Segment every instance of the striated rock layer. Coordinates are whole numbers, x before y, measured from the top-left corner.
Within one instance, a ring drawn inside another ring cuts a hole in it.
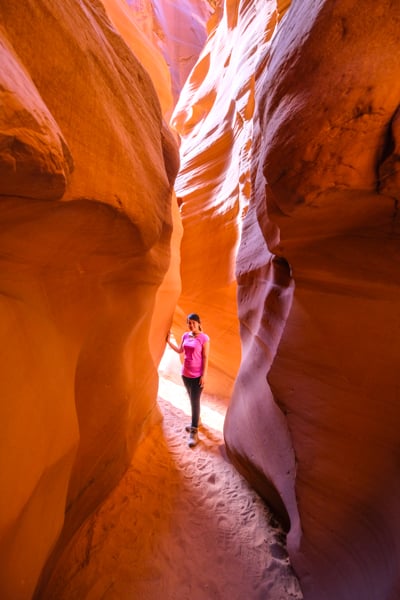
[[[181,248],[181,267],[182,291],[174,320],[174,330],[178,338],[186,327],[185,318],[189,312],[197,312],[202,316],[204,330],[211,336],[210,371],[207,383],[207,391],[229,398],[240,361],[240,347],[236,297],[235,257],[240,236],[242,219],[247,209],[250,191],[249,164],[252,147],[252,118],[254,102],[254,67],[258,54],[251,49],[246,55],[246,46],[240,41],[240,31],[229,22],[229,13],[216,14],[209,23],[210,31],[208,41],[189,77],[182,91],[171,120],[172,125],[180,135],[181,166],[176,182],[175,189],[180,207],[184,231]],[[259,39],[257,32],[260,28],[254,20],[256,13],[249,2],[246,22],[249,37],[254,34],[254,45]],[[231,78],[231,73],[237,73],[236,79]]]
[[[182,88],[204,45],[207,35],[206,25],[213,11],[213,0],[181,0],[177,2],[170,0],[102,0],[111,19],[149,73],[153,80],[165,114],[169,117]],[[169,111],[165,110],[169,103]]]
[[[398,333],[400,325],[398,196],[399,192],[398,136],[400,85],[398,55],[400,9],[390,1],[358,3],[351,1],[255,2],[226,2],[220,23],[213,31],[183,91],[171,122],[182,136],[182,164],[176,187],[184,224],[182,247],[182,306],[204,308],[217,361],[228,364],[227,386],[234,379],[240,351],[236,342],[235,305],[236,278],[242,359],[225,425],[225,439],[232,460],[280,515],[288,530],[288,548],[307,600],[396,600],[400,594],[398,575],[400,524],[397,507],[400,490],[398,463],[399,432]]]
[[[178,52],[163,31],[182,31],[172,20],[172,3],[83,0],[27,0],[24,5],[0,4],[0,259],[2,352],[0,562],[0,597],[7,599],[52,598],[51,571],[74,532],[120,478],[147,428],[156,418],[157,364],[181,284],[178,272],[181,228],[171,189],[178,166],[176,144],[162,118],[170,113],[178,90],[208,29],[208,42],[189,77],[171,120],[181,139],[182,164],[176,187],[184,229],[181,260],[182,290],[174,320],[174,333],[181,334],[187,311],[198,310],[212,339],[209,391],[232,397],[225,425],[226,447],[235,465],[274,508],[287,528],[289,553],[307,600],[397,600],[400,593],[398,574],[400,527],[398,511],[399,386],[398,382],[399,282],[399,71],[398,62],[400,9],[392,2],[317,1],[259,0],[221,3],[206,25],[209,3],[197,2],[192,20],[190,3],[180,3],[182,19],[194,29]],[[160,26],[157,39],[173,73],[152,44],[154,22]]]
[[[163,55],[169,67],[171,75],[172,91],[175,103],[179,97],[181,90],[205,43],[207,36],[207,22],[213,12],[214,0],[181,0],[177,2],[173,0],[148,0],[151,10],[151,17],[153,40]],[[127,0],[133,6],[138,5],[138,0]],[[139,5],[143,5],[143,1],[139,0]]]
[[[398,599],[400,543],[398,448],[400,435],[396,424],[400,418],[397,333],[400,326],[399,250],[400,232],[397,214],[396,147],[395,117],[400,97],[399,37],[400,8],[389,2],[367,2],[358,8],[353,2],[334,2],[294,4],[273,43],[269,64],[260,82],[260,119],[265,141],[260,159],[267,184],[267,199],[270,219],[280,227],[281,242],[276,251],[290,262],[296,287],[293,303],[268,379],[276,400],[286,414],[297,461],[296,490],[302,533],[288,538],[294,564],[302,579],[307,599]]]
[[[162,327],[155,331],[152,322],[153,310],[170,261],[171,211],[171,189],[178,166],[177,146],[165,125],[154,87],[147,73],[109,21],[102,4],[96,0],[71,1],[29,0],[21,5],[0,3],[0,192],[1,378],[2,384],[1,421],[0,597],[12,600],[31,598],[42,570],[53,548],[54,552],[43,575],[37,597],[45,597],[48,571],[72,533],[113,487],[127,467],[140,438],[157,416],[157,363],[172,310],[165,304]],[[169,275],[167,285],[171,306],[179,292],[179,279]]]

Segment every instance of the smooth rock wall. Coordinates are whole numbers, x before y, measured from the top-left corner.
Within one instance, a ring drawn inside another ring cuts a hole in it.
[[[239,4],[227,3],[224,12],[217,12],[209,24],[209,38],[182,91],[170,122],[180,136],[181,167],[176,182],[175,189],[180,207],[184,231],[181,250],[182,291],[174,319],[174,332],[178,340],[186,328],[185,319],[188,312],[197,312],[202,316],[204,330],[211,336],[210,369],[206,390],[229,399],[239,366],[241,354],[237,312],[235,262],[244,217],[247,211],[251,191],[250,168],[253,150],[254,73],[265,36],[272,34],[275,18],[275,3],[248,2],[242,5],[241,27],[237,27]]]
[[[158,291],[170,266],[171,207],[172,187],[178,165],[177,146],[163,120],[159,102],[151,79],[110,22],[100,1],[74,1],[28,0],[22,4],[4,3],[0,4],[0,99],[0,247],[2,382],[1,423],[0,597],[12,600],[31,598],[47,560],[37,597],[45,595],[48,574],[69,537],[119,480],[144,432],[157,417],[157,356],[161,355],[172,310],[165,306],[164,323],[150,342],[153,312]],[[179,278],[169,278],[170,299],[179,294]]]
[[[312,1],[298,2],[227,2],[181,95],[171,122],[182,137],[182,166],[175,186],[183,217],[181,321],[176,316],[176,331],[183,329],[186,310],[203,312],[212,340],[212,361],[227,368],[227,377],[211,383],[220,394],[234,386],[225,426],[225,440],[232,460],[279,514],[288,531],[288,548],[307,600],[394,600],[398,599],[399,521],[396,501],[399,497],[398,454],[399,435],[398,334],[400,321],[399,304],[398,198],[399,10],[392,2]],[[237,340],[236,312],[240,320],[240,349]]]
[[[238,376],[225,429],[226,439],[232,458],[289,525],[288,548],[307,600],[394,600],[398,597],[399,521],[397,505],[400,489],[397,461],[399,405],[397,332],[400,324],[397,196],[396,115],[400,95],[398,53],[399,9],[390,3],[325,2],[294,2],[278,26],[256,85],[256,114],[260,129],[260,151],[253,161],[254,189],[238,255],[239,309],[244,358]],[[264,236],[268,249],[279,257],[269,262],[266,248],[264,267],[259,263]],[[295,460],[290,464],[285,446],[292,444]],[[278,259],[280,276],[272,267]]]
[[[395,120],[400,97],[399,37],[400,7],[389,2],[359,4],[354,2],[294,3],[273,44],[270,61],[260,86],[260,113],[265,142],[261,158],[267,185],[267,199],[270,219],[280,227],[281,242],[274,250],[289,261],[296,286],[292,308],[268,378],[275,398],[286,416],[297,460],[296,488],[302,533],[288,536],[292,561],[303,582],[306,599],[319,600],[390,600],[397,599],[400,521],[397,506],[400,490],[398,463],[399,432],[395,424],[400,418],[398,366],[400,357],[397,340],[400,324],[399,229],[397,206]]]

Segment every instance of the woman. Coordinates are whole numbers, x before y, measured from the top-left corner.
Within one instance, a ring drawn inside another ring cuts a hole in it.
[[[208,334],[202,333],[200,317],[194,313],[190,313],[187,318],[187,323],[189,331],[184,333],[179,347],[170,341],[170,331],[166,337],[166,341],[171,348],[178,353],[184,353],[184,360],[182,368],[182,379],[189,396],[191,404],[192,419],[191,425],[185,428],[189,433],[188,445],[192,447],[196,445],[198,441],[198,430],[200,414],[200,398],[202,390],[204,386],[208,368],[209,346],[210,342]]]

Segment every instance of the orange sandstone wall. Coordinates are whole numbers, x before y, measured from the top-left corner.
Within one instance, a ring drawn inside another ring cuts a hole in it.
[[[181,213],[184,232],[181,249],[181,269],[182,291],[174,317],[173,330],[178,340],[186,328],[185,319],[188,312],[200,312],[205,329],[211,338],[210,371],[206,391],[228,399],[231,395],[241,359],[235,264],[244,218],[248,210],[252,187],[251,174],[252,155],[258,152],[254,132],[255,86],[258,64],[273,34],[276,22],[284,16],[290,2],[282,0],[278,2],[217,2],[214,13],[207,23],[208,40],[182,90],[170,122],[180,137],[181,164],[175,187]]]
[[[398,564],[400,551],[398,448],[399,436],[398,332],[400,327],[398,194],[399,190],[399,37],[400,8],[388,1],[359,3],[351,1],[253,2],[240,3],[225,1],[220,23],[216,25],[181,95],[171,122],[181,135],[182,164],[175,188],[183,216],[181,322],[175,325],[182,328],[185,311],[199,309],[211,333],[213,362],[227,369],[226,378],[212,383],[218,391],[229,390],[241,361],[225,424],[225,440],[232,460],[277,511],[288,529],[288,548],[307,600],[396,600],[399,596]],[[236,339],[235,311],[239,313],[241,349]]]
[[[157,356],[161,355],[172,310],[165,306],[163,325],[150,342],[153,311],[160,286],[167,276],[170,296],[177,298],[180,286],[178,277],[169,274],[171,223],[171,189],[178,165],[177,146],[163,120],[155,89],[147,73],[109,21],[102,4],[95,0],[72,1],[28,0],[22,4],[4,3],[0,4],[0,99],[0,183],[1,379],[2,383],[1,422],[0,597],[12,600],[31,598],[44,565],[56,543],[53,561],[74,530],[113,487],[129,463],[137,443],[158,413],[156,406],[157,380]]]
[[[152,7],[150,0],[129,3],[125,0],[101,0],[111,21],[148,73],[155,87],[161,106],[163,115],[170,115],[174,102],[172,93],[171,76],[167,63],[157,47],[155,39]]]
[[[124,0],[102,0],[108,15],[117,29],[133,52],[145,68],[153,83],[159,99],[164,118],[167,122],[173,109],[174,103],[170,70],[157,44],[158,37],[153,30],[158,30],[154,20],[153,9],[150,0],[146,3],[142,1],[128,3]],[[175,310],[177,298],[181,290],[180,267],[180,249],[183,230],[179,208],[173,190],[171,206],[172,225],[173,229],[171,237],[169,267],[160,286],[157,291],[151,321],[149,336],[150,351],[155,365],[159,364],[166,345],[159,340],[165,340],[165,333],[170,327],[171,316]],[[169,177],[175,177],[179,164],[179,159],[175,149],[178,140],[167,133],[164,140],[165,144],[163,152],[169,155],[170,159],[166,163],[166,167]],[[183,31],[191,33],[186,27]]]
[[[204,45],[207,37],[207,23],[214,11],[215,0],[181,0],[177,2],[173,0],[151,0],[150,4],[153,24],[153,40],[162,53],[170,70],[174,103],[178,98],[182,88]],[[134,7],[138,0],[127,0]]]
[[[265,31],[255,19],[257,12],[252,3],[247,3],[244,28],[249,38],[253,37],[254,48],[248,49],[240,36],[243,32],[235,28],[236,18],[235,7],[215,16],[211,22],[208,41],[182,91],[171,120],[172,125],[180,135],[181,166],[176,182],[175,189],[180,207],[184,231],[181,250],[182,292],[174,320],[174,332],[178,340],[186,327],[185,318],[188,312],[198,312],[202,317],[204,329],[211,336],[210,370],[206,391],[225,397],[230,396],[240,361],[239,325],[237,317],[235,260],[243,219],[248,207],[251,186],[250,179],[250,165],[252,150],[252,120],[254,105],[254,71],[257,58],[257,44],[262,42]]]
[[[215,10],[213,1],[203,0],[183,0],[179,2],[168,0],[103,0],[110,17],[128,44],[150,74],[160,100],[164,117],[168,121],[184,84],[198,57],[207,37],[207,25]],[[150,334],[150,347],[155,363],[158,364],[164,349],[159,345],[160,332],[165,333],[170,328],[172,320],[165,322],[165,314],[175,314],[174,322],[178,324],[176,331],[178,339],[186,325],[180,301],[176,311],[177,292],[181,291],[181,272],[180,268],[182,251],[181,244],[184,224],[184,218],[174,196],[172,207],[173,229],[171,244],[171,260],[169,269],[157,293]],[[217,370],[211,366],[212,380],[219,381],[221,374],[217,364]],[[186,313],[195,309],[188,307]],[[183,147],[181,154],[185,152]],[[193,304],[189,301],[188,306]]]
[[[192,260],[192,255],[181,245],[183,229],[194,225],[186,219],[186,203],[182,206],[182,185],[185,195],[190,195],[185,181],[177,186],[180,197],[172,203],[173,231],[171,246],[171,264],[162,286],[158,290],[151,324],[150,343],[154,360],[158,365],[163,349],[159,345],[160,331],[166,332],[172,323],[178,341],[186,327],[186,313],[196,310],[202,314],[205,328],[213,338],[213,356],[207,389],[227,397],[232,389],[234,376],[237,370],[239,357],[238,326],[232,331],[232,321],[236,321],[235,284],[233,280],[234,258],[231,246],[228,250],[229,258],[228,290],[225,283],[226,275],[222,269],[227,267],[226,262],[219,269],[218,292],[212,284],[204,297],[199,299],[197,286],[203,283],[199,271],[190,267],[187,274],[186,264]],[[169,119],[182,88],[202,49],[209,29],[215,27],[222,11],[213,0],[184,0],[178,3],[164,0],[103,0],[109,16],[135,54],[149,72],[160,100],[164,117]],[[184,166],[189,157],[185,133],[177,122],[181,116],[173,118]],[[215,340],[216,335],[224,340],[223,344],[229,346],[233,341],[235,352],[233,357],[226,357],[225,352]],[[199,259],[207,249],[200,241],[200,236],[196,236],[196,244],[190,243],[194,253],[199,253]],[[200,80],[198,71],[190,77],[187,88],[199,85]],[[185,281],[185,290],[176,306],[176,291],[181,289],[181,276]],[[188,102],[195,105],[197,101],[189,94],[184,95],[183,106]],[[173,313],[176,308],[173,321],[165,324],[165,312]],[[188,293],[186,288],[192,284],[196,287]],[[225,306],[224,312],[217,310],[219,305]],[[218,312],[209,311],[210,303]],[[218,251],[225,246],[223,242],[218,246]]]
[[[170,0],[103,0],[107,13],[125,40],[134,50],[136,56],[149,72],[157,91],[165,115],[169,117],[182,88],[203,47],[207,37],[207,23],[214,11],[213,0],[181,0],[177,2]]]
[[[396,117],[400,96],[399,36],[400,5],[369,1],[361,4],[352,2],[293,5],[274,43],[269,64],[260,85],[260,117],[265,141],[260,159],[267,184],[267,201],[271,220],[280,226],[281,243],[275,250],[289,261],[296,286],[292,308],[268,379],[276,400],[286,414],[297,461],[296,488],[302,533],[288,536],[291,554],[308,599],[328,600],[393,600],[399,597],[400,520],[397,504],[400,493],[398,461],[400,404],[398,370],[400,352],[396,337],[400,327],[399,224],[396,204],[399,192]]]

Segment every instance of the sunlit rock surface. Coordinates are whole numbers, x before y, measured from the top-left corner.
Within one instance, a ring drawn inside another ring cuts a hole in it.
[[[161,355],[171,311],[165,306],[164,323],[157,339],[149,340],[156,295],[170,265],[171,189],[178,165],[176,144],[163,121],[160,106],[151,79],[109,21],[102,4],[97,1],[30,2],[0,4],[0,97],[0,212],[2,392],[1,417],[0,597],[9,600],[31,598],[41,572],[54,546],[53,561],[69,536],[117,482],[131,460],[133,450],[151,422],[158,417],[156,357]],[[179,292],[179,280],[172,274],[168,280],[171,305]],[[46,568],[38,596],[46,587]]]
[[[398,334],[400,326],[399,280],[398,170],[399,40],[400,8],[390,2],[308,2],[226,3],[221,22],[212,33],[183,91],[172,121],[182,137],[182,164],[176,188],[184,223],[182,250],[182,306],[204,309],[217,361],[225,361],[233,378],[239,353],[234,334],[235,297],[237,277],[242,359],[224,429],[230,457],[281,516],[288,529],[289,551],[307,600],[396,600],[399,596],[398,565],[400,554],[399,480],[398,461],[399,433]],[[232,270],[237,250],[236,276]]]
[[[235,27],[236,15],[231,11],[224,13],[218,27],[218,19],[214,19],[208,42],[183,89],[171,120],[172,125],[180,135],[181,166],[175,189],[181,211],[184,230],[181,253],[182,292],[174,323],[179,334],[185,327],[185,318],[188,312],[197,312],[202,316],[204,330],[211,336],[211,367],[207,385],[208,391],[229,398],[240,361],[236,295],[235,258],[243,216],[247,210],[251,186],[249,168],[252,150],[252,119],[254,104],[254,71],[258,56],[257,45],[264,37],[264,27],[256,23],[256,7],[248,3],[244,28],[248,33],[249,39],[254,36],[251,49],[240,38],[242,32]]]
[[[199,311],[212,341],[209,392],[232,397],[225,428],[226,447],[235,465],[275,509],[288,529],[289,553],[307,600],[398,600],[400,540],[398,453],[399,393],[398,375],[399,291],[399,9],[394,2],[355,2],[264,0],[219,3],[210,20],[208,3],[180,4],[182,18],[173,22],[172,3],[133,2],[86,0],[81,1],[0,3],[0,227],[2,364],[0,558],[1,597],[20,600],[31,597],[44,567],[36,598],[52,596],[46,579],[69,536],[118,481],[147,426],[156,418],[157,365],[181,282],[177,271],[181,231],[177,206],[171,200],[171,187],[178,165],[175,143],[161,117],[169,115],[207,30],[211,34],[179,101],[171,122],[181,137],[182,165],[176,188],[184,229],[181,258],[182,290],[172,329],[181,333],[187,312]],[[171,39],[183,31],[179,50]]]
[[[157,51],[157,47],[155,43],[153,16],[150,0],[146,2],[142,0],[129,2],[125,0],[103,0],[107,13],[112,22],[150,76],[155,87],[164,115],[170,115],[174,102],[172,92],[170,71],[161,51]]]
[[[132,39],[132,30],[136,31],[133,40],[136,54],[150,72],[153,78],[162,103],[166,96],[172,96],[174,105],[186,79],[195,63],[207,37],[207,23],[214,10],[214,0],[181,0],[177,3],[173,0],[103,0],[108,12],[122,34],[128,41]],[[164,64],[168,66],[168,78],[170,82],[168,86],[162,85],[162,79],[159,78],[161,65],[158,56],[152,65],[153,55],[157,55],[159,51],[163,59]],[[148,40],[144,52],[141,48],[143,39]]]
[[[268,377],[275,399],[286,414],[297,461],[296,490],[303,534],[289,536],[290,551],[309,599],[392,599],[399,598],[400,519],[397,505],[400,492],[398,461],[400,407],[398,369],[400,355],[397,340],[400,325],[399,228],[397,211],[398,181],[396,174],[396,113],[400,96],[400,64],[395,58],[399,51],[400,5],[369,1],[357,12],[352,2],[294,5],[273,43],[270,62],[260,84],[260,114],[265,143],[260,157],[268,185],[267,196],[271,220],[280,226],[281,242],[276,251],[290,261],[296,288],[293,303],[277,354]]]
[[[181,0],[177,2],[173,0],[155,0],[151,2],[153,19],[153,30],[157,45],[160,49],[170,69],[172,82],[172,91],[175,101],[178,99],[180,92],[204,45],[207,37],[207,22],[213,12],[214,0]],[[137,0],[128,0],[134,6]]]
[[[152,8],[150,0],[146,3],[132,1],[127,4],[125,0],[102,0],[108,15],[119,32],[150,75],[159,99],[164,117],[167,122],[174,106],[170,70],[157,45],[158,36],[154,33],[155,26]],[[177,298],[181,289],[180,268],[180,256],[182,233],[183,233],[181,217],[174,192],[173,191],[171,205],[172,225],[173,229],[170,246],[170,262],[168,270],[157,292],[154,305],[149,336],[150,351],[155,365],[158,365],[164,351],[165,345],[160,343],[170,326],[171,316],[175,310]],[[174,155],[176,159],[167,161],[165,165],[170,178],[175,177],[178,166],[178,158],[176,154],[175,145],[178,139],[172,139],[170,133],[165,132],[163,152],[170,157]],[[190,37],[192,31],[186,34]],[[187,32],[187,27],[182,30]]]

